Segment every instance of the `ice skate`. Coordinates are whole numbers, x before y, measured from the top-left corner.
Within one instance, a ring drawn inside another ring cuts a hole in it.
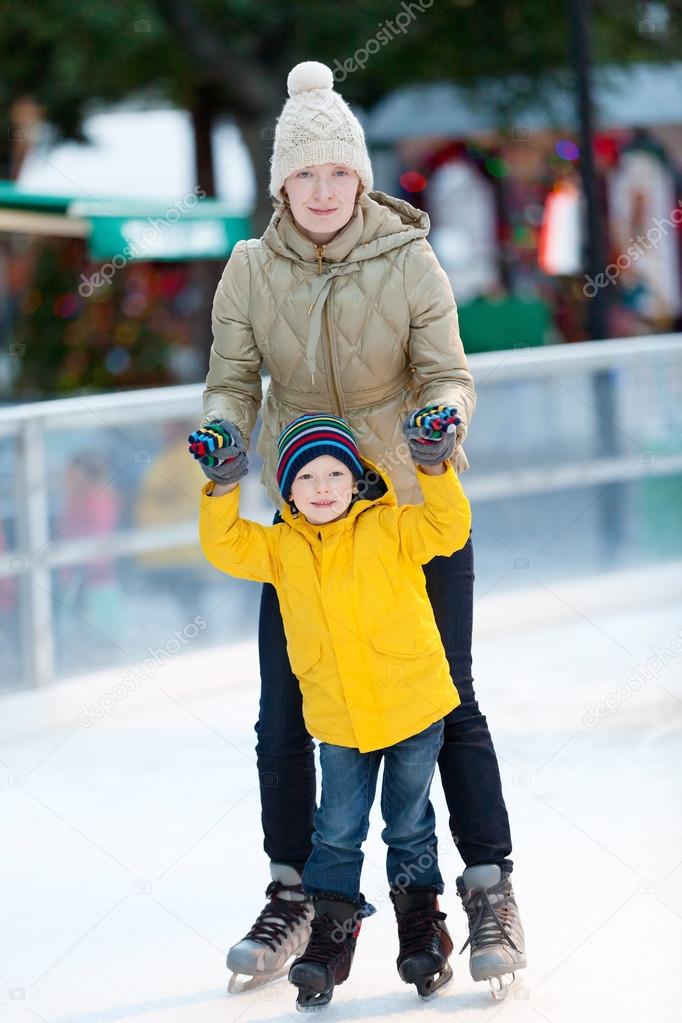
[[[310,939],[304,952],[293,964],[289,972],[289,979],[298,989],[296,1007],[298,1011],[307,1011],[320,1009],[331,1002],[335,986],[344,982],[349,974],[361,925],[357,903],[330,896],[315,898],[315,915],[312,921]]]
[[[286,975],[291,958],[301,953],[307,944],[310,934],[310,924],[313,913],[312,902],[304,893],[299,873],[292,867],[286,865],[270,863],[272,881],[266,890],[268,902],[245,937],[229,949],[226,962],[227,968],[232,971],[228,985],[228,992],[235,993],[259,987]]]
[[[415,984],[419,996],[424,999],[429,998],[452,978],[452,970],[447,960],[453,949],[453,944],[445,923],[446,914],[439,910],[437,893],[427,890],[410,890],[403,892],[392,891],[391,896],[398,924],[399,950],[397,961],[398,972],[403,982]]]
[[[493,998],[500,1000],[507,996],[515,980],[515,972],[526,967],[525,938],[509,875],[494,863],[466,868],[457,881],[457,890],[468,918],[469,936],[459,953],[470,945],[470,972],[475,981],[488,980]]]

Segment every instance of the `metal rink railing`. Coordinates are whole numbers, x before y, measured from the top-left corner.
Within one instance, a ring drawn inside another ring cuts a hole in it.
[[[187,454],[186,436],[199,423],[202,384],[79,397],[0,408],[0,692],[27,686],[40,686],[97,668],[130,663],[195,616],[205,615],[199,642],[218,643],[256,633],[258,586],[226,578],[204,562],[197,540],[197,512],[203,473]],[[520,574],[507,569],[499,583],[500,566],[532,561],[549,578],[579,570],[597,571],[682,557],[682,334],[490,352],[469,357],[479,399],[465,447],[472,469],[461,478],[474,509],[478,587],[522,585]],[[242,513],[267,524],[274,513],[259,482],[260,466],[253,435],[250,456],[251,471],[242,487]],[[533,558],[520,554],[537,540]]]

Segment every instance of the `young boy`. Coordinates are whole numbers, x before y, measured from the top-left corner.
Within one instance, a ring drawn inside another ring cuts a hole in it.
[[[384,762],[382,801],[389,887],[398,922],[400,948],[398,966],[401,977],[426,997],[449,979],[452,945],[437,898],[443,890],[429,789],[443,738],[443,717],[460,704],[427,594],[421,565],[437,555],[448,556],[467,543],[471,520],[470,506],[451,463],[434,460],[432,440],[457,424],[456,409],[441,407],[416,412],[406,423],[407,447],[416,463],[424,504],[398,507],[391,481],[359,453],[352,432],[343,420],[325,413],[299,416],[280,434],[277,477],[284,502],[280,522],[268,527],[240,518],[238,480],[247,470],[242,436],[232,422],[212,423],[189,438],[195,458],[204,455],[234,466],[229,484],[209,482],[203,487],[200,510],[200,539],[205,555],[214,566],[237,577],[272,583],[278,593],[292,669],[300,681],[306,729],[321,742],[322,796],[315,818],[314,846],[303,873],[303,887],[313,898],[314,912],[309,943],[288,974],[299,990],[298,1007],[327,1004],[336,985],[348,977],[362,917],[374,911],[359,891],[363,851],[381,758]]]

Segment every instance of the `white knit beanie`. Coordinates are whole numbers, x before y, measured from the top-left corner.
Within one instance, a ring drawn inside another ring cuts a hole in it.
[[[372,169],[361,124],[339,94],[333,90],[334,81],[331,69],[320,62],[308,61],[296,65],[288,75],[287,86],[289,97],[276,124],[273,154],[271,160],[270,194],[280,200],[280,190],[286,178],[291,174],[307,166],[329,163],[342,163],[357,172],[367,192],[373,188]]]

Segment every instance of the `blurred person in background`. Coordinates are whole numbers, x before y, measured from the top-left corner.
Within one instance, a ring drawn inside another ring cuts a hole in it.
[[[139,528],[169,526],[190,522],[195,518],[197,509],[197,489],[205,480],[197,464],[187,459],[185,438],[189,425],[171,421],[166,423],[163,446],[146,468],[140,480],[133,510],[133,522]],[[155,591],[161,591],[176,600],[182,613],[193,621],[206,589],[207,577],[204,559],[195,542],[185,545],[146,553],[139,556],[137,561],[144,574],[145,584]]]
[[[57,570],[57,625],[60,637],[59,647],[76,660],[69,666],[82,666],[86,658],[98,647],[108,650],[120,640],[122,633],[122,596],[114,559],[110,557],[99,557],[65,566]],[[72,456],[67,464],[64,475],[64,502],[55,527],[55,538],[64,541],[114,534],[121,512],[121,497],[108,480],[106,463],[96,451],[83,449]]]
[[[277,439],[285,425],[303,412],[327,412],[346,419],[366,457],[391,474],[399,504],[420,504],[422,497],[399,425],[411,411],[433,402],[455,406],[460,420],[445,457],[459,474],[469,467],[462,445],[477,401],[460,336],[456,306],[450,282],[427,241],[429,217],[405,201],[373,190],[372,170],[361,125],[333,86],[333,72],[322,63],[306,62],[293,68],[287,82],[289,98],[276,125],[270,187],[276,211],[262,237],[237,243],[222,274],[213,303],[213,338],[200,427],[219,419],[241,431],[247,447],[262,401],[262,425],[256,449],[264,461],[261,480],[275,509],[282,505],[276,477]],[[495,750],[472,685],[471,651],[474,571],[471,536],[463,548],[449,557],[436,556],[424,568],[428,594],[462,704],[445,717],[444,740],[438,763],[450,817],[450,830],[466,867],[456,883],[469,923],[470,968],[474,980],[488,979],[494,991],[503,986],[503,978],[526,965],[523,932],[511,882],[511,837]],[[256,748],[261,794],[264,847],[272,866],[266,905],[245,938],[230,949],[226,963],[234,976],[247,975],[251,987],[285,973],[289,958],[303,951],[309,938],[310,904],[300,881],[310,850],[316,799],[314,747],[303,721],[299,685],[291,669],[275,587],[263,584],[259,625],[261,692]],[[211,457],[200,460],[208,478],[230,483],[237,465]],[[263,400],[261,372],[265,366],[272,380]]]
[[[19,648],[16,638],[19,634],[18,597],[17,579],[9,575],[0,577],[0,664],[5,685],[11,685],[13,680],[19,677],[21,666]],[[0,518],[0,554],[6,554],[9,550],[4,524]]]

